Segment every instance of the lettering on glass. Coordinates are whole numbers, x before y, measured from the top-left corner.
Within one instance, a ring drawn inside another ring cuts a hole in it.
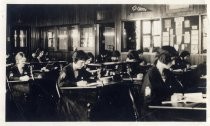
[[[17,47],[17,31],[15,29],[14,34],[14,46]]]
[[[146,12],[150,10],[146,8],[139,5],[135,5],[131,6],[131,12]]]
[[[54,39],[54,35],[53,32],[49,32],[47,33],[48,39],[48,47],[52,47],[50,48],[55,47]]]
[[[20,36],[19,34],[20,40],[20,47],[25,47],[25,35],[23,30],[20,30]]]

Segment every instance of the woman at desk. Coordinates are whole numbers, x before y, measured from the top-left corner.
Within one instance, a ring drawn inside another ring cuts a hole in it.
[[[98,56],[96,58],[96,63],[102,63],[110,61],[110,54],[108,50],[102,50]]]
[[[189,69],[191,65],[190,60],[190,53],[187,51],[183,51],[181,52],[180,52],[179,56],[176,60],[176,62],[174,66],[171,67],[174,69],[183,69],[181,70]]]
[[[86,81],[83,81],[83,80],[87,80],[88,79],[88,76],[86,74],[84,74],[85,72],[83,72],[83,70],[81,70],[85,66],[85,63],[88,58],[86,53],[83,51],[81,50],[76,51],[73,53],[72,58],[73,59],[73,62],[64,67],[63,70],[61,71],[60,76],[59,76],[58,83],[61,88],[61,86],[81,86],[87,84],[85,83]],[[82,82],[84,82],[83,84]],[[82,82],[81,81],[82,80]],[[81,83],[80,82],[81,82]]]
[[[183,88],[182,84],[177,81],[174,75],[169,69],[175,62],[174,59],[173,54],[168,51],[164,50],[160,50],[157,57],[157,60],[154,66],[149,69],[144,78],[141,90],[141,102],[142,100],[141,109],[141,114],[143,119],[146,120],[154,120],[158,117],[153,116],[149,117],[146,116],[147,113],[150,112],[148,108],[149,105],[160,105],[162,101],[167,100],[169,100],[171,95],[174,93],[183,92]]]
[[[130,68],[130,72],[131,76],[135,76],[140,73],[142,72],[140,66],[140,62],[141,62],[137,51],[133,50],[131,52],[130,50],[127,56],[126,61],[127,63],[128,61],[128,67]]]
[[[26,59],[25,54],[22,52],[18,52],[15,57],[16,64],[11,69],[9,73],[8,80],[10,80],[7,82],[10,83],[10,89],[13,89],[10,91],[13,97],[13,99],[17,106],[16,107],[18,106],[19,111],[21,110],[22,113],[17,113],[24,116],[20,119],[26,120],[30,120],[31,115],[33,115],[31,110],[32,110],[31,102],[32,94],[30,90],[31,89],[30,86],[29,82],[28,82],[30,78],[29,76],[30,74],[30,70],[25,67]],[[11,108],[14,111],[12,106],[8,105],[9,110],[9,112]],[[14,112],[10,114],[13,115],[18,114]],[[13,83],[9,81],[17,81],[18,82]]]
[[[116,50],[112,52],[111,58],[111,62],[116,62],[120,61],[120,55],[121,55],[119,51],[117,50]]]
[[[43,58],[44,54],[44,51],[39,49],[38,48],[34,54],[33,52],[33,56],[31,57],[33,57],[31,61],[31,62],[42,63],[43,61],[44,56]]]
[[[28,81],[30,79],[28,75],[30,74],[30,70],[25,66],[26,60],[25,54],[22,52],[18,52],[15,57],[16,64],[14,64],[16,65],[12,67],[9,73],[9,80],[15,80],[24,81]],[[19,86],[21,85],[15,85],[18,86],[13,88],[18,88],[20,90],[28,90],[28,86],[22,88],[23,85]]]
[[[159,54],[156,66],[151,67],[148,71],[144,78],[142,87],[141,92],[142,97],[143,95],[143,110],[146,110],[148,105],[153,104],[161,104],[162,101],[167,100],[168,100],[173,93],[178,92],[182,92],[182,84],[179,83],[176,79],[173,74],[169,69],[174,63],[175,62],[171,54],[167,51],[164,51]]]
[[[85,63],[88,58],[86,53],[85,52],[81,50],[78,50],[73,53],[72,58],[73,62],[64,67],[60,74],[58,81],[58,85],[59,87],[66,86],[70,86],[68,87],[75,86],[86,86],[87,82],[88,81],[83,81],[88,79],[88,78],[84,71],[85,71],[84,67]],[[58,110],[59,116],[61,120],[66,120],[70,121],[83,120],[87,119],[86,107],[87,106],[78,102],[78,99],[75,100],[74,98],[72,99],[73,96],[71,95],[80,95],[78,94],[73,94],[63,91],[63,95],[64,94],[62,98],[58,104]],[[75,96],[78,97],[80,96]]]
[[[45,58],[47,57],[44,57],[44,51],[38,48],[35,53],[31,54],[34,55],[31,57],[33,57],[31,61],[31,62],[33,65],[33,69],[38,70],[45,69],[43,67],[45,66],[44,63],[46,60]]]

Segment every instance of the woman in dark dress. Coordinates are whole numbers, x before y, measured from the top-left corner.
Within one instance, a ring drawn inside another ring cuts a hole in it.
[[[80,50],[78,50],[74,52],[72,56],[73,62],[64,67],[60,74],[58,81],[58,86],[61,87],[67,86],[68,87],[82,86],[86,86],[87,82],[86,80],[90,77],[85,73],[88,71],[84,71],[87,69],[83,69],[84,66],[87,59],[87,55],[84,51]],[[57,105],[58,111],[58,116],[60,119],[61,120],[75,121],[79,120],[80,121],[84,120],[88,120],[87,113],[87,104],[82,104],[79,102],[83,101],[84,103],[84,97],[80,97],[81,95],[77,94],[80,92],[76,92],[72,93],[67,91],[69,90],[61,90],[61,98]]]
[[[190,60],[190,53],[187,51],[183,51],[181,52],[180,52],[179,56],[176,60],[176,62],[174,66],[171,67],[174,69],[180,69],[184,70],[189,69],[191,65]]]
[[[151,105],[160,105],[162,101],[166,100],[170,100],[170,96],[174,93],[183,92],[183,85],[177,81],[177,80],[173,74],[169,69],[175,62],[172,56],[169,52],[165,51],[164,51],[159,54],[156,66],[151,67],[148,71],[144,78],[142,87],[141,91],[142,101],[142,116],[144,116],[147,112],[148,114],[148,106]],[[153,117],[151,118],[155,120],[156,117]]]
[[[18,52],[20,53],[17,53],[15,57],[16,63],[16,65],[12,67],[9,73],[9,78],[7,79],[12,80],[27,81],[31,78],[29,78],[30,73],[30,69],[28,69],[25,65],[26,61],[25,54],[22,52]],[[19,90],[19,91],[23,90],[29,90],[28,88],[30,87],[25,85],[28,85],[26,84],[21,85],[17,84],[18,85],[13,85],[13,88]],[[30,91],[26,91],[28,92]]]
[[[121,55],[119,51],[117,50],[116,50],[112,52],[111,58],[111,62],[116,62],[120,61],[120,57]]]
[[[129,52],[126,59],[128,69],[129,67],[130,69],[130,74],[132,77],[136,77],[137,75],[137,74],[141,73],[140,63],[141,61],[139,57],[138,52],[134,50],[133,50],[129,51]]]
[[[85,66],[85,63],[87,59],[88,58],[86,53],[84,51],[80,50],[79,50],[75,52],[74,52],[72,57],[73,61],[73,62],[64,67],[60,74],[58,81],[59,86],[77,86],[77,84],[76,83],[81,80],[86,80],[89,78],[83,74],[85,73],[80,70]]]
[[[18,115],[20,116],[14,117],[14,120],[29,120],[34,119],[34,109],[32,103],[32,97],[31,86],[29,81],[30,79],[29,74],[30,76],[30,69],[25,65],[26,63],[26,58],[24,53],[22,52],[18,52],[15,57],[16,64],[13,66],[8,74],[8,80],[13,81],[18,81],[13,83],[12,82],[8,82],[10,89],[11,96],[14,98],[12,99],[18,109],[16,110],[14,110],[15,106],[11,107],[10,105],[7,105],[8,109],[7,109],[8,111],[6,112],[10,113],[10,111],[14,111],[14,112],[10,114],[13,116],[17,114]],[[19,113],[16,113],[17,112]]]
[[[44,62],[44,51],[39,49],[37,49],[35,53],[32,54],[32,58],[31,62],[40,63]]]
[[[111,61],[110,56],[110,52],[107,50],[102,50],[98,56],[96,58],[96,63],[102,63]]]

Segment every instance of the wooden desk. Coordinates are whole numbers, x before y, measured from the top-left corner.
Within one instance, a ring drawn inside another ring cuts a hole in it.
[[[62,91],[61,95],[72,101],[76,106],[82,110],[83,110],[83,112],[79,112],[79,115],[83,115],[84,116],[83,120],[102,121],[120,121],[137,120],[138,116],[138,113],[136,109],[136,106],[132,90],[133,91],[132,87],[134,86],[131,81],[123,81],[115,82],[114,81],[104,84],[97,82],[88,84],[90,85],[92,84],[92,86],[77,87],[60,87],[61,93]]]
[[[148,109],[147,114],[143,115],[142,118],[143,121],[191,121],[189,122],[196,121],[206,121],[206,104],[204,103],[179,103],[175,105],[168,104],[166,105],[150,105],[149,107],[149,111]]]
[[[35,80],[41,80],[42,78],[43,77],[35,76],[33,78],[31,77],[30,76],[28,81],[24,81],[17,79],[13,79],[6,81],[9,83],[16,83],[25,82],[23,83],[31,81],[32,79],[32,81]]]
[[[123,81],[115,82],[116,81],[112,81],[107,83],[97,82],[89,83],[85,86],[81,86],[71,87],[63,86],[65,87],[60,87],[61,90],[65,90],[78,89],[95,89],[99,87],[101,87],[113,85],[118,84],[118,85],[121,84],[121,86]],[[130,80],[129,82],[131,82]]]
[[[205,110],[203,111],[207,110],[206,107],[206,103],[185,103],[181,102],[183,103],[172,103],[172,104],[170,103],[162,105],[150,105],[149,108],[152,109],[165,109],[176,110],[180,109],[185,110]]]

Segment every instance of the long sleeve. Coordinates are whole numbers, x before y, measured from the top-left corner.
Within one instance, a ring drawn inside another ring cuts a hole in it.
[[[59,87],[64,86],[76,86],[76,78],[75,78],[73,69],[71,64],[70,64],[65,67],[63,69],[60,73],[58,80],[58,83]]]

